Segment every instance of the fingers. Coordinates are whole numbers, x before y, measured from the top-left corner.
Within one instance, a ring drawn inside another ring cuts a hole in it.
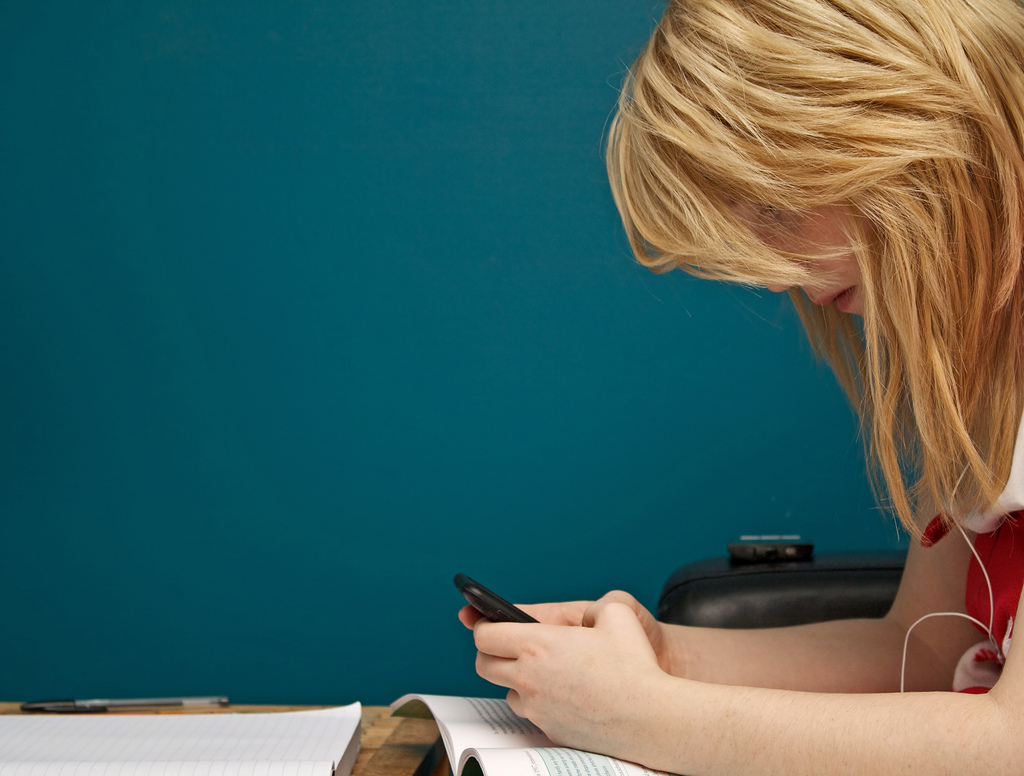
[[[514,689],[510,689],[506,696],[507,701],[511,710],[517,715],[524,718],[526,715],[519,693]]]
[[[572,601],[566,602],[535,604],[521,604],[517,606],[542,623],[556,625],[579,626],[582,620],[583,613],[592,602],[588,601]],[[459,612],[459,620],[468,628],[473,628],[476,623],[482,616],[474,607],[466,605]]]
[[[476,623],[482,616],[479,611],[470,605],[466,605],[459,611],[458,616],[461,623],[466,627],[472,629]]]
[[[539,627],[546,627],[528,623],[493,623],[480,617],[473,627],[475,645],[479,652],[492,656],[503,658],[512,659],[519,657],[522,651],[521,647],[524,637],[523,630],[531,631]]]
[[[583,613],[592,602],[588,601],[572,601],[566,602],[520,605],[521,609],[543,623],[555,625],[576,626],[580,625]]]
[[[504,687],[511,688],[514,684],[512,675],[515,668],[515,660],[493,656],[482,652],[478,652],[475,663],[476,672],[480,677],[493,684]]]

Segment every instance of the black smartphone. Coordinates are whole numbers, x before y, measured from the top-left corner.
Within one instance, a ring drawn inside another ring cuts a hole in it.
[[[454,582],[456,587],[469,603],[486,618],[494,622],[514,622],[529,623],[538,621],[488,589],[462,573],[455,575]]]

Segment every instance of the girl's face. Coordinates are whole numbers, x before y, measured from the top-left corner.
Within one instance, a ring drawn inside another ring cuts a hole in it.
[[[829,257],[808,262],[806,267],[815,278],[800,288],[811,302],[822,306],[832,304],[842,312],[863,315],[863,293],[861,272],[854,253],[843,228],[843,222],[850,217],[843,208],[836,206],[824,206],[798,212],[777,210],[754,205],[736,204],[733,208],[738,217],[766,244],[778,250],[805,255],[821,254]],[[768,289],[774,292],[787,291],[789,287],[769,284]]]

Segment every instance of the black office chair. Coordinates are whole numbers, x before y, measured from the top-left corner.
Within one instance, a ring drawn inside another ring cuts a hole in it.
[[[700,560],[678,568],[665,583],[657,606],[657,619],[669,623],[710,627],[741,628],[775,627],[838,619],[884,616],[892,604],[904,566],[906,552],[897,550],[850,553],[827,553],[796,561],[737,562],[725,557]]]

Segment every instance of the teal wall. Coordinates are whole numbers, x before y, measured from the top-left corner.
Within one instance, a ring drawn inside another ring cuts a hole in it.
[[[682,562],[715,554],[739,532],[799,531],[825,550],[895,546],[893,522],[873,510],[853,418],[827,371],[813,360],[785,299],[672,275],[654,276],[631,261],[605,182],[600,143],[622,73],[653,25],[654,0],[181,0],[69,2],[0,3],[0,636],[0,698],[228,693],[239,702],[385,703],[404,692],[495,693],[473,675],[471,643],[455,617],[460,602],[450,577],[462,570],[518,600],[590,597],[621,586],[653,606],[663,578]]]

